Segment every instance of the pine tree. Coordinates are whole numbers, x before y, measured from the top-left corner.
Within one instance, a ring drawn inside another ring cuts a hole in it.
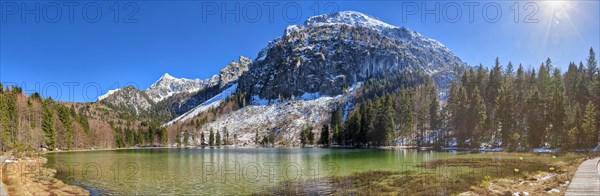
[[[512,62],[509,61],[509,62],[505,70],[505,73],[504,74],[506,78],[512,78],[515,76],[513,75],[514,69],[513,71],[514,67],[512,63]]]
[[[454,133],[457,139],[458,145],[463,146],[467,143],[464,142],[471,136],[467,134],[467,129],[466,116],[468,112],[467,109],[467,97],[466,92],[461,84],[453,83],[450,90],[450,95],[448,103],[449,110],[450,116],[450,126]]]
[[[0,137],[1,135],[0,142],[0,150],[3,151],[12,148],[12,144],[11,139],[12,138],[9,123],[9,118],[7,106],[7,101],[5,101],[5,95],[1,94],[0,95]]]
[[[437,132],[440,127],[440,119],[438,114],[439,106],[440,108],[438,99],[437,92],[434,87],[430,89],[429,102],[429,128],[430,130],[435,132],[436,130]],[[439,138],[436,138],[437,141],[440,141]],[[434,135],[438,135],[440,134],[436,134]]]
[[[300,133],[300,142],[302,146],[306,146],[305,145],[307,142],[307,138],[306,131],[307,127],[305,127]]]
[[[212,128],[210,129],[209,138],[209,144],[210,146],[214,146],[215,144],[215,138],[214,133]]]
[[[255,145],[258,145],[260,142],[258,131],[256,131],[255,134]]]
[[[312,131],[312,127],[310,132],[309,130],[308,136],[308,140],[309,144],[313,145],[314,143],[314,133]]]
[[[229,133],[226,126],[225,128],[224,126],[224,136],[225,134],[223,144],[225,145],[229,145]]]
[[[312,144],[311,137],[312,132],[310,127],[306,126],[301,132],[300,134],[300,138],[302,146],[306,145],[307,144]]]
[[[177,132],[176,136],[177,146],[177,147],[181,147],[182,146],[181,139],[182,139],[181,136],[181,132]]]
[[[4,97],[5,107],[6,111],[5,112],[8,118],[7,124],[9,135],[9,144],[13,144],[17,143],[16,139],[18,132],[17,132],[20,119],[18,114],[17,105],[17,96],[21,93],[20,88],[16,87],[12,87],[12,88],[9,93],[6,94],[2,97]]]
[[[543,116],[544,116],[543,111],[543,106],[541,102],[540,96],[537,90],[534,89],[534,91],[528,100],[528,113],[527,121],[528,125],[527,129],[528,133],[527,137],[530,149],[531,148],[541,147],[541,142],[544,136],[544,130],[545,128]]]
[[[410,92],[401,87],[399,96],[396,100],[398,107],[397,118],[399,127],[398,128],[398,133],[395,135],[399,137],[402,136],[409,136],[413,131],[413,118],[411,104],[411,99]],[[363,112],[362,116],[365,122],[361,122],[361,129],[367,129],[366,116],[366,112]]]
[[[330,145],[329,138],[329,126],[326,124],[324,124],[321,130],[320,138],[319,143],[319,144],[323,145],[328,146]]]
[[[595,57],[595,53],[593,49],[594,48],[590,48],[589,53],[589,55],[587,59],[587,77],[591,80],[592,80],[598,71],[596,58]]]
[[[508,149],[515,149],[515,141],[513,141],[514,134],[514,130],[516,125],[514,110],[515,109],[514,92],[512,85],[505,81],[500,89],[499,102],[498,114],[501,125],[501,134],[503,142],[503,146]]]
[[[555,69],[553,73],[552,82],[552,94],[549,112],[550,110],[550,123],[552,126],[550,130],[550,144],[554,147],[558,147],[562,143],[563,137],[566,137],[565,125],[566,117],[566,112],[565,108],[566,102],[565,102],[563,81],[559,70]]]
[[[67,146],[67,149],[71,149],[72,148],[73,138],[73,129],[71,121],[69,112],[66,107],[59,105],[58,107],[58,111],[59,119],[65,128],[66,133],[65,134]]]
[[[361,126],[360,128],[361,122],[361,118],[362,118],[359,110],[358,110],[353,113],[353,114],[348,121],[348,125],[346,126],[347,134],[347,139],[352,145],[359,146],[361,145],[360,138],[359,139],[360,135]]]
[[[581,147],[582,134],[580,134],[580,130],[583,119],[580,108],[578,103],[571,103],[567,109],[566,122],[568,129],[567,138],[564,144],[567,144],[568,149],[569,148],[577,148]]]
[[[598,129],[596,119],[597,121],[597,115],[596,107],[593,103],[592,101],[589,101],[585,109],[585,113],[582,126],[581,127],[584,134],[585,134],[584,138],[586,139],[585,143],[587,148],[593,147],[597,145],[598,145]]]
[[[397,138],[395,137],[394,130],[396,126],[394,119],[394,116],[396,116],[395,111],[393,108],[393,99],[391,95],[387,95],[385,99],[385,117],[386,121],[385,132],[385,136],[384,141],[388,143],[385,145],[390,145],[395,142]]]
[[[55,146],[57,141],[55,140],[57,139],[56,132],[54,125],[53,113],[51,111],[48,101],[44,101],[43,108],[43,113],[42,130],[44,131],[46,140],[45,143],[46,145],[49,150],[53,150],[56,146]]]
[[[344,137],[343,133],[342,132],[343,128],[342,126],[343,120],[342,109],[339,105],[337,108],[333,110],[330,122],[332,128],[333,134],[335,140],[338,145],[342,145],[342,144]]]
[[[134,146],[135,144],[135,138],[134,134],[135,134],[133,129],[129,128],[127,130],[127,135],[128,145],[130,146]]]
[[[190,136],[189,138],[190,134],[189,131],[185,131],[184,133],[183,140],[183,146],[185,147],[189,146],[189,142]]]
[[[216,146],[220,146],[221,144],[221,136],[218,130],[216,133],[215,140],[215,144]]]
[[[564,80],[563,78],[565,88],[565,92],[567,99],[571,105],[575,101],[577,101],[577,86],[579,71],[576,64],[572,62],[569,65],[567,72],[564,75]]]
[[[483,135],[484,128],[487,116],[486,109],[486,105],[480,93],[478,88],[473,91],[473,97],[469,104],[470,113],[472,116],[470,120],[471,124],[469,129],[471,132],[467,134],[471,142],[471,147],[479,147],[480,140]]]
[[[359,111],[361,114],[360,125],[360,129],[358,135],[359,143],[362,145],[366,145],[369,141],[368,134],[370,130],[369,130],[372,125],[370,117],[369,109],[367,108],[367,104],[361,104]]]

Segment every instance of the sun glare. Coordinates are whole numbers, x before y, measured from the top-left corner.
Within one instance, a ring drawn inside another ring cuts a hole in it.
[[[547,1],[547,2],[552,9],[555,10],[559,9],[563,9],[566,3],[565,1],[555,1],[549,0],[551,1]]]

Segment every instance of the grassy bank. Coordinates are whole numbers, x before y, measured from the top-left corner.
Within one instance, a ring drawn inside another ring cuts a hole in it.
[[[527,154],[501,153],[487,153],[485,154],[475,154],[461,155],[455,158],[440,159],[428,161],[407,169],[391,171],[372,171],[356,173],[346,176],[333,176],[310,180],[300,181],[286,181],[273,188],[261,192],[254,195],[303,195],[307,194],[364,195],[500,195],[512,195],[516,192],[522,193],[526,192],[532,195],[563,195],[573,175],[585,156],[576,154],[568,154],[560,156]]]

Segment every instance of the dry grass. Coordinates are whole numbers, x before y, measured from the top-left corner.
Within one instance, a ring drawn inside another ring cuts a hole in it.
[[[91,194],[87,190],[74,186],[68,185],[55,178],[56,170],[43,167],[46,163],[46,159],[42,157],[31,158],[25,157],[17,160],[17,162],[8,164],[3,167],[3,176],[2,180],[7,186],[9,195],[15,195],[24,196],[31,195],[40,196],[47,195],[51,196],[56,195],[87,195]]]

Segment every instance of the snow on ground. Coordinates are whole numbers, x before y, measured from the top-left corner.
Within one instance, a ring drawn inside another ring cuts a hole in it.
[[[236,143],[240,145],[254,145],[256,132],[260,138],[269,134],[269,131],[280,132],[276,141],[284,141],[288,144],[299,144],[298,136],[305,127],[324,124],[329,118],[330,114],[335,102],[340,101],[341,97],[334,98],[332,97],[323,97],[318,99],[309,101],[289,101],[267,105],[256,105],[248,106],[229,114],[223,116],[214,121],[209,123],[202,128],[206,135],[210,130],[219,131],[223,135],[224,128],[227,127],[231,137],[237,134],[237,139]],[[321,127],[313,127],[313,131],[317,136]]]
[[[338,104],[345,103],[352,100],[358,88],[363,83],[357,83],[351,87],[342,95],[338,95],[333,97],[314,94],[310,94],[300,99],[283,101],[271,100],[270,105],[268,100],[260,99],[257,97],[253,97],[253,105],[247,106],[241,109],[219,117],[216,121],[210,122],[201,129],[207,136],[211,129],[220,132],[222,136],[226,126],[231,138],[237,137],[236,145],[254,145],[257,132],[260,140],[264,136],[268,135],[271,131],[277,133],[276,143],[281,144],[296,145],[300,145],[300,132],[307,127],[311,127],[312,131],[315,135],[315,142],[318,141],[322,124],[328,122],[330,118],[332,109]]]
[[[167,127],[175,123],[175,122],[182,121],[193,118],[202,112],[206,111],[212,108],[219,106],[223,100],[229,96],[230,96],[236,92],[237,87],[237,83],[224,90],[220,93],[209,99],[191,110],[176,118],[167,123],[163,124],[163,126]]]

